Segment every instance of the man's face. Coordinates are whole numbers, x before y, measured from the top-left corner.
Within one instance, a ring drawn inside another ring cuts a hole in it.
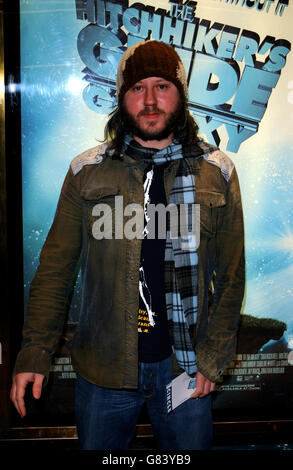
[[[150,140],[152,145],[156,141],[163,141],[167,144],[171,142],[173,134],[173,130],[177,122],[182,106],[180,94],[176,86],[172,82],[160,77],[149,77],[139,81],[125,93],[123,103],[123,112],[126,123],[130,129],[134,137],[145,144]]]

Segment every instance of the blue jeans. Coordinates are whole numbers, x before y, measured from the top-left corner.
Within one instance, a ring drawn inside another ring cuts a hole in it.
[[[77,430],[82,450],[124,450],[129,448],[131,442],[135,435],[136,426],[140,413],[142,405],[146,402],[149,417],[157,444],[159,449],[178,450],[205,450],[210,448],[212,441],[212,431],[213,427],[211,405],[211,395],[198,399],[189,399],[168,414],[166,404],[166,385],[172,380],[171,371],[171,357],[162,361],[154,363],[139,363],[139,375],[138,390],[118,390],[102,388],[90,383],[78,376],[76,386],[75,407]]]

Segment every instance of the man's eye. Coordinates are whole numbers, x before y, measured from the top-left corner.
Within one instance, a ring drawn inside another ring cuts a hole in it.
[[[142,86],[141,85],[137,85],[133,87],[133,91],[137,91],[135,92],[140,91],[142,90]]]
[[[166,84],[159,84],[158,87],[160,90],[163,90],[168,88],[168,85]]]

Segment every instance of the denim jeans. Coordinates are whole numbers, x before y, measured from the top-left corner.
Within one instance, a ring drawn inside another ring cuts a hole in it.
[[[172,379],[171,372],[171,357],[162,361],[154,363],[139,363],[139,377],[138,390],[118,390],[102,388],[88,382],[80,376],[77,377],[75,402],[76,424],[81,447],[85,450],[123,450],[128,449],[135,434],[136,426],[140,413],[142,405],[146,402],[149,417],[158,448],[172,450],[205,450],[210,448],[212,441],[212,431],[213,427],[211,405],[211,396],[197,399],[189,399],[167,414],[166,397],[166,386]]]

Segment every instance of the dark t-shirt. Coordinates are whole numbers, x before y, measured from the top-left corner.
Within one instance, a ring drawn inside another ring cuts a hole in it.
[[[139,362],[153,362],[162,360],[168,357],[172,353],[172,348],[168,328],[166,309],[164,277],[164,259],[166,238],[158,238],[158,215],[156,212],[155,238],[148,238],[146,233],[142,242],[140,276],[140,295],[138,317],[139,345]],[[163,178],[163,173],[165,165],[150,165],[145,172],[145,202],[156,205],[160,203],[166,205],[166,201]]]

